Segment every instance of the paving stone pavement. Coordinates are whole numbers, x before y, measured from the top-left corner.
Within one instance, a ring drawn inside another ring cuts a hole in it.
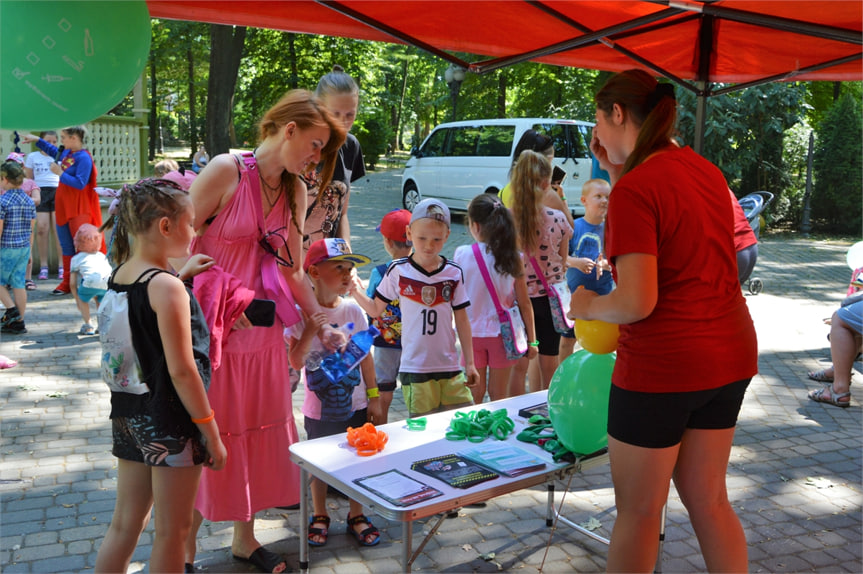
[[[839,304],[851,275],[843,260],[850,243],[787,238],[763,238],[755,274],[765,282],[763,294],[747,297],[759,337],[760,369],[744,401],[728,473],[729,495],[742,520],[749,546],[751,572],[862,572],[861,557],[861,435],[861,367],[858,362],[850,409],[841,409],[808,401],[805,393],[817,385],[806,378],[806,372],[829,364],[828,329],[822,322]],[[39,290],[30,293],[26,335],[1,337],[0,352],[21,362],[17,368],[0,371],[0,564],[2,572],[86,572],[93,569],[96,553],[111,517],[115,499],[116,463],[110,453],[109,396],[99,376],[99,337],[78,336],[80,321],[71,297],[51,297],[54,280],[39,282]],[[414,564],[414,571],[455,572],[540,571],[547,572],[604,571],[607,547],[564,526],[552,531],[544,525],[546,490],[538,487],[491,500],[486,509],[463,509],[456,519],[446,520]],[[311,566],[314,573],[400,573],[400,526],[376,517],[384,542],[375,548],[360,548],[344,533],[347,501],[331,496],[332,533],[327,547],[311,550]],[[375,228],[386,211],[400,206],[399,173],[390,171],[371,174],[355,185],[349,210],[354,250],[383,263],[387,258]],[[608,537],[614,521],[613,492],[607,465],[556,484],[563,515],[578,523],[595,517],[601,525],[596,533]],[[663,569],[667,572],[697,572],[706,569],[685,511],[673,487],[669,502]],[[230,559],[231,524],[205,522],[200,532],[197,568],[204,572],[250,572],[253,568]],[[285,555],[292,567],[297,568],[299,513],[271,508],[257,515],[260,541]],[[146,571],[153,535],[152,522],[141,538],[130,572]],[[461,217],[456,216],[445,255],[470,239]],[[405,418],[405,407],[397,392],[389,420]],[[415,540],[430,529],[428,523],[415,523]],[[297,421],[302,398],[301,388],[294,396]]]

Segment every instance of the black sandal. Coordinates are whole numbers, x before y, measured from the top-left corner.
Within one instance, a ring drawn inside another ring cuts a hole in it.
[[[328,537],[328,529],[330,525],[330,517],[323,515],[312,515],[309,520],[309,526],[308,541],[309,545],[318,547],[323,546],[326,544]],[[316,528],[311,526],[316,523],[326,524],[324,528]],[[313,536],[318,537],[322,537],[324,541],[313,540]]]
[[[363,513],[352,518],[348,514],[347,521],[347,534],[353,535],[360,545],[369,547],[379,544],[380,540],[380,532]],[[359,524],[366,524],[369,526],[358,533],[353,527]],[[373,542],[367,542],[366,538],[374,535]]]

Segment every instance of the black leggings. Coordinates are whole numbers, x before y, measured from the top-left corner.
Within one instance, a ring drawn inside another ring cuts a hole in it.
[[[559,353],[560,335],[555,329],[548,296],[543,296],[530,299],[533,308],[536,337],[539,342],[538,353],[542,355],[557,356]]]

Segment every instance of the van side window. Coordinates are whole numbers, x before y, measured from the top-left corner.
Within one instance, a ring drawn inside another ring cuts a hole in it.
[[[489,157],[508,157],[512,151],[515,126],[493,125],[489,125],[484,127],[479,136],[478,148],[477,155]]]
[[[571,157],[580,159],[589,157],[589,142],[591,137],[590,128],[579,125],[571,125],[567,127],[569,138],[571,153]]]
[[[550,137],[553,141],[554,145],[554,154],[556,158],[564,158],[569,157],[567,145],[566,126],[558,124],[539,124],[532,126],[535,130]]]
[[[440,129],[431,134],[431,135],[422,147],[421,154],[424,157],[438,157],[444,155],[443,151],[447,135],[450,130],[446,129]]]
[[[450,129],[451,134],[445,156],[473,156],[477,155],[477,142],[481,132],[481,128],[476,126],[467,126],[463,127],[455,127]]]

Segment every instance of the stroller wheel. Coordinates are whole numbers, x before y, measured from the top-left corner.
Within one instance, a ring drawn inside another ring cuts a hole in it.
[[[754,295],[759,294],[763,289],[763,283],[760,279],[756,278],[752,278],[749,282],[749,292]]]

